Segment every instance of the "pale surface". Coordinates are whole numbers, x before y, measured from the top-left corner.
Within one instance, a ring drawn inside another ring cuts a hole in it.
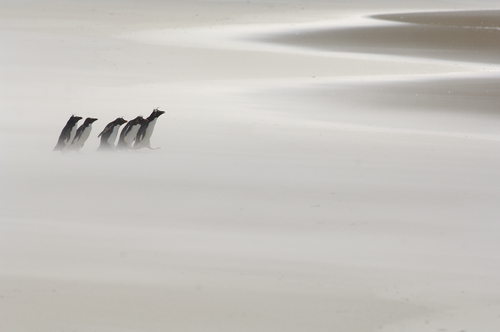
[[[495,12],[469,13],[466,20],[444,18],[439,14],[368,18],[375,14],[447,10],[498,9],[495,1],[420,1],[414,5],[399,1],[356,1],[356,6],[317,1],[227,2],[193,1],[1,1],[0,6],[1,211],[0,230],[0,331],[350,331],[495,331],[500,325],[499,201],[500,197],[500,80],[496,44],[499,28]],[[115,117],[147,116],[156,106],[167,112],[158,119],[151,143],[160,149],[99,154],[97,134]],[[71,114],[99,118],[81,153],[60,154],[52,151],[60,131]],[[405,38],[381,38],[359,43],[360,30],[399,36],[400,31],[420,36],[416,44]],[[463,37],[474,28],[470,46],[435,43],[435,37]],[[469,26],[483,16],[489,23],[482,29]],[[478,34],[486,39],[488,50],[476,45]]]

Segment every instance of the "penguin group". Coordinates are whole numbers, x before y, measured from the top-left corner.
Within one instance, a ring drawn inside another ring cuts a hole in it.
[[[98,136],[100,139],[100,145],[98,149],[100,151],[119,149],[123,150],[128,149],[138,149],[142,148],[157,149],[150,146],[150,141],[157,119],[166,112],[156,109],[146,118],[139,116],[132,120],[128,121],[120,117],[107,124],[104,129]],[[79,151],[90,136],[92,124],[99,119],[89,117],[85,119],[84,123],[78,127],[78,122],[84,118],[78,116],[72,115],[64,127],[55,146],[54,151]],[[120,127],[126,123],[119,136],[118,141],[115,147],[115,142],[117,138]]]

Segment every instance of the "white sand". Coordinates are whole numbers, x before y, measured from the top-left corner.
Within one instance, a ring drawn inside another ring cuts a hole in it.
[[[497,110],[499,67],[494,64],[377,55],[333,52],[258,41],[265,35],[329,26],[365,24],[359,15],[401,11],[493,8],[494,1],[447,2],[425,1],[413,6],[398,2],[365,1],[338,7],[320,2],[159,2],[17,2],[0,1],[0,96],[1,122],[0,321],[0,331],[311,331],[497,331],[500,321],[499,202],[500,194],[500,115]],[[162,149],[98,154],[98,132],[118,116],[148,115],[155,106],[167,112],[158,120],[151,144]],[[63,126],[71,114],[100,118],[81,153],[62,154],[51,151]]]

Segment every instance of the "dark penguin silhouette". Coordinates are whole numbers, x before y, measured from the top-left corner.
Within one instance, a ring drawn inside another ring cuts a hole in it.
[[[152,135],[158,117],[165,113],[164,111],[160,111],[157,107],[141,126],[138,131],[135,140],[134,148],[137,149],[142,148],[157,149],[151,147],[150,143],[150,139]]]
[[[119,138],[117,145],[117,148],[122,149],[130,149],[135,138],[141,126],[146,120],[141,116],[139,116],[134,119],[129,121],[124,127],[121,132]]]
[[[88,138],[92,129],[92,123],[98,120],[97,118],[90,118],[90,117],[85,119],[84,123],[77,129],[76,134],[70,146],[69,145],[69,149],[73,150],[78,151],[81,149]]]
[[[122,124],[128,122],[121,117],[109,123],[105,128],[105,129],[97,136],[101,138],[99,150],[107,150],[114,149],[115,146],[114,143],[118,134],[119,128]]]
[[[78,121],[82,119],[82,117],[72,115],[68,121],[67,122],[60,135],[57,143],[54,149],[54,151],[61,151],[65,150],[68,145],[72,142],[75,136],[77,129],[77,125]]]

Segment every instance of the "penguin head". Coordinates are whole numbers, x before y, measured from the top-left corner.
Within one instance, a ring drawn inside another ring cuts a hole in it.
[[[95,118],[92,118],[88,117],[87,119],[86,117],[85,123],[90,124],[91,124],[99,119]]]
[[[71,116],[69,121],[74,122],[72,123],[77,123],[78,121],[82,119],[82,117],[73,115]]]
[[[154,112],[154,117],[157,118],[166,112],[164,111],[162,111],[157,108],[155,110],[154,108],[153,114]]]
[[[121,125],[128,122],[128,121],[123,119],[123,117],[119,117],[121,118],[118,118],[114,121],[118,124]]]

